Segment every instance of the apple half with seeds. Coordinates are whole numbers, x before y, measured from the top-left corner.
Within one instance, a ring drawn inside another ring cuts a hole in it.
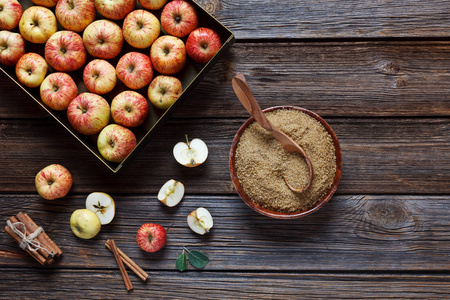
[[[189,142],[186,134],[186,142],[180,142],[175,145],[173,149],[173,154],[177,162],[187,167],[195,167],[200,165],[207,159],[208,155],[208,148],[206,144],[200,139],[196,138]]]
[[[213,219],[211,215],[208,210],[202,207],[200,207],[190,213],[187,217],[187,222],[190,228],[195,232],[201,235],[203,235],[208,232],[213,226]]]
[[[87,209],[95,213],[98,217],[101,223],[101,225],[105,225],[110,223],[113,219],[115,215],[115,203],[112,197],[106,193],[100,192],[94,192],[89,194],[86,200],[86,209]]]
[[[173,207],[177,205],[182,199],[184,195],[185,189],[183,184],[179,181],[172,179],[168,181],[161,187],[161,188],[158,194],[158,200],[165,204],[165,205],[169,207]]]

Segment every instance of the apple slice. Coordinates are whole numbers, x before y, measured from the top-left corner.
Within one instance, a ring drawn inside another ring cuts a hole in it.
[[[185,189],[183,184],[179,181],[177,181],[173,179],[167,181],[161,188],[158,194],[158,200],[160,201],[169,207],[172,207],[177,205],[182,199],[183,198]]]
[[[207,159],[208,153],[208,149],[206,144],[200,139],[196,138],[189,142],[186,134],[186,142],[180,142],[175,145],[173,149],[173,154],[177,162],[187,167],[195,167],[200,165]]]
[[[95,213],[100,219],[101,225],[105,225],[110,223],[113,219],[115,215],[115,203],[112,197],[106,193],[100,192],[94,192],[89,194],[86,200],[86,209],[87,209]]]
[[[211,215],[208,210],[202,207],[200,207],[190,213],[187,218],[187,222],[190,228],[195,232],[201,235],[203,235],[208,232],[213,226],[213,219]]]

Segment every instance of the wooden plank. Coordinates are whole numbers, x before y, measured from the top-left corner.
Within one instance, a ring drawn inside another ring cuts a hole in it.
[[[370,42],[346,43],[321,42],[311,43],[236,43],[177,109],[173,117],[206,118],[229,117],[248,117],[247,113],[238,101],[231,87],[231,78],[238,72],[245,73],[253,91],[262,108],[279,105],[296,105],[312,110],[323,116],[361,117],[398,116],[450,116],[450,88],[448,84],[450,59],[450,42]],[[1,73],[0,77],[2,96],[0,111],[0,118],[43,117],[37,104],[18,88],[8,83],[9,79]]]
[[[221,273],[201,272],[178,273],[172,272],[154,272],[147,283],[139,282],[137,278],[132,278],[135,289],[129,293],[120,286],[120,276],[117,271],[91,270],[41,270],[29,269],[26,273],[22,270],[2,269],[3,278],[0,287],[5,297],[33,298],[38,294],[40,298],[55,299],[78,297],[82,292],[83,298],[96,299],[110,298],[119,299],[129,298],[132,294],[133,298],[147,298],[170,299],[244,299],[329,298],[331,294],[334,299],[390,298],[394,296],[400,299],[441,299],[450,297],[449,276],[437,274],[425,275],[398,275],[386,274],[376,275],[366,274],[356,275],[352,274],[278,273],[241,273],[225,272]],[[23,281],[27,282],[26,287],[16,284]]]
[[[163,270],[176,271],[175,260],[181,254],[183,246],[204,252],[211,259],[204,271],[234,270],[245,271],[356,271],[446,271],[450,271],[448,256],[450,241],[449,196],[404,196],[386,195],[378,196],[362,195],[352,196],[344,195],[336,196],[316,213],[302,219],[286,220],[271,219],[258,214],[245,205],[238,196],[203,196],[191,194],[187,185],[187,194],[177,207],[167,208],[158,201],[155,194],[136,195],[111,193],[117,205],[115,218],[111,224],[104,225],[99,235],[90,240],[82,240],[72,234],[69,224],[70,215],[74,210],[84,207],[86,194],[70,196],[62,200],[44,201],[36,195],[1,195],[0,200],[0,219],[4,220],[21,210],[29,214],[60,247],[64,254],[48,268],[59,268],[112,269],[117,268],[114,259],[104,245],[106,239],[114,239],[118,247],[145,270],[150,272]],[[144,253],[136,244],[136,234],[140,226],[148,222],[158,223],[167,229],[167,243],[163,249],[155,253]],[[40,267],[3,231],[0,235],[0,267]],[[214,218],[214,225],[209,234],[201,236],[192,232],[187,225],[186,216],[199,206],[207,208]],[[96,191],[110,192],[99,186]]]
[[[369,38],[412,37],[448,37],[450,2],[446,0],[437,2],[433,1],[404,0],[398,1],[379,1],[363,2],[355,0],[337,1],[306,1],[286,0],[281,3],[275,0],[260,1],[252,0],[242,2],[230,0],[197,0],[206,10],[212,13],[240,39],[250,39],[277,38],[284,39],[307,38]]]
[[[74,179],[73,193],[86,193],[101,188],[116,193],[157,193],[164,182],[172,178],[180,180],[188,187],[190,193],[213,194],[235,193],[229,174],[228,156],[234,135],[245,119],[173,119],[160,130],[143,150],[137,155],[126,169],[114,174],[105,167],[99,160],[53,120],[47,119],[28,120],[4,120],[0,122],[0,193],[15,193],[20,192],[35,193],[34,178],[39,170],[51,163],[59,163],[65,166],[73,173]],[[337,192],[343,194],[378,194],[382,193],[405,194],[450,194],[450,130],[448,118],[408,118],[400,119],[382,118],[376,119],[352,118],[326,118],[338,136],[343,153],[343,175]],[[172,150],[176,143],[185,139],[183,134],[188,134],[191,139],[197,137],[203,139],[209,147],[209,156],[206,163],[196,168],[186,168],[178,164],[173,157]]]

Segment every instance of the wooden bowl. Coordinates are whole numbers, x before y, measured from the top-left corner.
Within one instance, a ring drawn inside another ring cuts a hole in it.
[[[290,219],[302,217],[310,214],[316,211],[329,201],[337,189],[342,173],[342,155],[339,142],[334,132],[327,122],[318,115],[313,112],[303,108],[292,106],[277,106],[265,109],[263,112],[268,112],[280,109],[292,109],[299,110],[318,120],[325,128],[332,138],[335,147],[336,165],[336,171],[332,185],[325,195],[312,207],[306,210],[299,211],[288,213],[279,212],[267,209],[253,202],[245,192],[238,179],[235,163],[236,148],[243,133],[248,126],[255,121],[253,117],[249,118],[240,128],[234,138],[231,147],[229,159],[230,171],[231,178],[238,193],[244,202],[251,208],[260,214],[274,218],[285,219]]]

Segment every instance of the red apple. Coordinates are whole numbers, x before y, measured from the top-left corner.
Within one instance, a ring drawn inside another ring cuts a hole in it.
[[[141,226],[138,230],[136,240],[138,245],[143,251],[150,252],[155,252],[161,249],[165,245],[166,241],[166,231],[161,225],[157,224],[150,223],[146,223]]]
[[[106,18],[114,20],[119,20],[124,19],[126,15],[133,11],[136,5],[136,0],[94,0],[96,10],[103,16]]]
[[[49,8],[53,7],[57,4],[58,0],[31,0],[35,5],[44,6]]]
[[[166,4],[161,14],[161,24],[165,31],[169,34],[178,37],[182,37],[186,36],[198,26],[198,17],[197,12],[194,6],[190,3],[186,1],[180,0],[175,0]]]
[[[108,20],[97,20],[87,26],[83,33],[83,41],[87,51],[91,55],[98,58],[107,59],[111,59],[117,56],[120,52],[122,48],[123,44],[123,35],[120,26],[113,22]]]
[[[195,61],[201,64],[205,64],[211,60],[214,55],[221,49],[222,45],[219,35],[213,30],[205,27],[200,27],[191,32],[188,37],[186,43],[186,51],[189,56]]]
[[[137,52],[129,52],[121,57],[117,64],[116,68],[116,72],[117,76],[128,88],[133,89],[139,89],[144,87],[148,85],[151,81],[153,77],[153,73],[152,64],[150,59],[147,55]]]
[[[48,62],[56,71],[69,72],[77,70],[83,66],[86,61],[87,56],[83,41],[80,35],[72,31],[58,31],[49,38],[45,45],[45,58]]]
[[[61,111],[67,109],[69,104],[78,94],[78,88],[71,76],[66,73],[58,72],[48,75],[40,85],[40,92],[41,100],[49,107],[54,110]]]
[[[54,14],[50,9],[40,6],[31,6],[23,12],[22,16],[19,22],[19,30],[24,39],[30,42],[40,44],[44,44],[48,39],[52,35],[57,31],[57,20]]]
[[[73,182],[72,175],[66,168],[59,164],[52,164],[42,169],[36,176],[35,179],[35,186],[39,195],[47,200],[52,200],[60,198],[66,196],[72,186]]]
[[[110,115],[110,107],[107,101],[102,97],[96,94],[86,92],[79,95],[71,101],[67,109],[67,116],[69,121],[73,128],[82,134],[87,135],[93,135],[99,132],[109,123]]]
[[[25,53],[25,42],[20,34],[4,30],[0,31],[0,64],[7,66],[15,66],[17,62]]]
[[[41,56],[39,54],[30,52],[23,55],[18,61],[15,67],[15,72],[18,80],[23,84],[28,87],[33,88],[37,87],[41,84],[45,77],[48,69],[48,65],[45,59]]]
[[[124,38],[131,46],[136,48],[143,49],[151,46],[151,45],[158,37],[160,33],[160,23],[158,19],[151,13],[145,10],[135,10],[126,16],[123,23],[122,29]]]
[[[94,59],[88,63],[84,69],[83,76],[83,80],[86,87],[91,93],[101,94],[105,94],[113,90],[117,82],[116,71],[113,65],[111,65],[108,61],[100,59]]]
[[[57,19],[62,26],[67,30],[79,32],[83,31],[88,25],[94,21],[96,16],[96,12],[94,4],[92,0],[59,0],[56,6],[55,10],[55,14]]]
[[[148,91],[148,96],[151,103],[156,107],[162,109],[166,109],[170,107],[178,98],[182,92],[182,85],[180,80],[176,77],[163,75],[159,75],[153,79],[149,86]]]
[[[100,153],[107,161],[113,162],[120,163],[132,152],[135,147],[137,143],[136,138],[133,132],[127,128],[117,124],[110,124],[103,129],[100,133],[97,140],[97,146]]]
[[[18,25],[23,12],[22,6],[20,4],[17,0],[0,0],[0,30],[10,30],[14,29]]]
[[[186,62],[186,51],[184,43],[182,40],[176,37],[168,35],[165,35],[158,38],[151,46],[150,55],[153,67],[158,72],[165,75],[171,75],[176,73],[180,71],[184,66]]]
[[[138,0],[138,3],[143,7],[149,10],[157,10],[162,8],[167,2],[167,0]]]
[[[136,127],[142,124],[147,116],[149,111],[148,101],[140,94],[134,91],[124,91],[114,97],[111,103],[111,113],[115,123],[128,127]]]

